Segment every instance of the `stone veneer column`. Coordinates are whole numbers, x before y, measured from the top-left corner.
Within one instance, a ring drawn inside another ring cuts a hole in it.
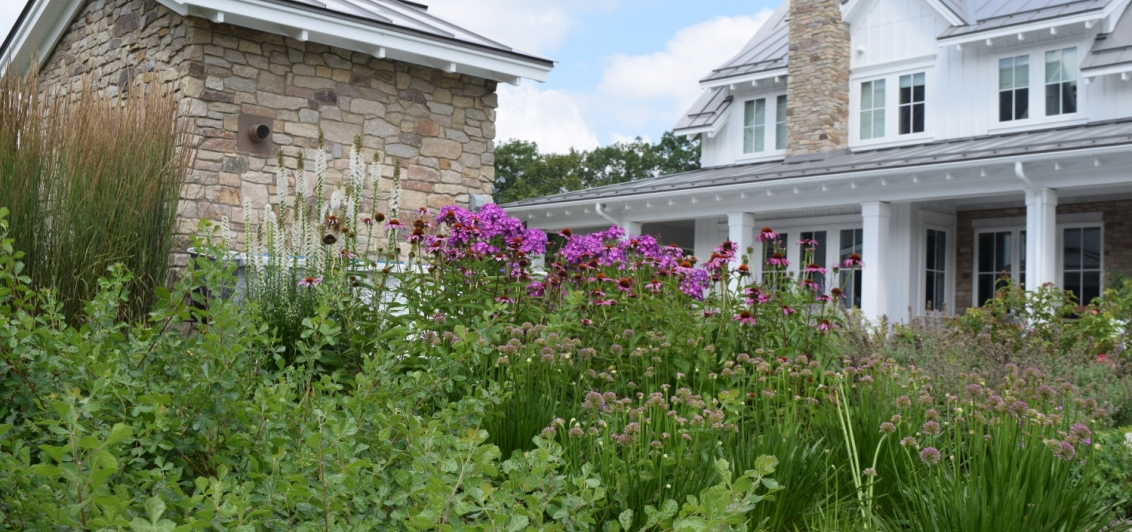
[[[787,122],[787,155],[803,155],[839,150],[847,147],[848,133],[850,38],[847,26],[841,21],[839,0],[790,0],[789,29]]]

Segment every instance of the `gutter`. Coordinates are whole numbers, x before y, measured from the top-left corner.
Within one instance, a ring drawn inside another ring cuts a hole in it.
[[[621,222],[615,219],[606,212],[604,203],[595,203],[595,212],[600,216],[615,226],[620,226],[623,224]]]

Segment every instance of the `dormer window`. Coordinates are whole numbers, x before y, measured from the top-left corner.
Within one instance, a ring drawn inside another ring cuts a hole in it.
[[[779,95],[775,97],[761,98],[746,101],[744,105],[743,138],[743,154],[747,155],[763,153],[772,150],[784,150],[786,143],[786,114],[787,100],[786,95]],[[773,121],[769,121],[768,112],[774,112]],[[773,106],[771,110],[767,108]]]
[[[915,74],[900,76],[899,130],[900,135],[925,132],[925,73],[917,73]]]
[[[862,140],[881,138],[885,137],[885,79],[862,82],[861,91],[860,136]]]
[[[1029,118],[1029,55],[999,59],[999,121],[1004,122]]]
[[[1045,71],[1046,115],[1050,116],[1077,113],[1077,88],[1078,68],[1077,51],[1076,47],[1047,51],[1045,55]]]
[[[745,102],[744,119],[743,146],[743,154],[749,154],[756,153],[765,151],[766,98],[754,100]]]

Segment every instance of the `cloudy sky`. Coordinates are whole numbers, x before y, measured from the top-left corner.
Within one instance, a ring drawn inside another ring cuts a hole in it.
[[[500,142],[513,138],[536,141],[544,152],[561,152],[570,148],[587,149],[639,136],[654,141],[673,126],[700,93],[696,81],[740,50],[778,3],[774,0],[415,0],[429,5],[431,12],[522,49],[549,57],[559,62],[545,85],[526,80],[518,87],[501,85],[497,135]],[[7,33],[24,0],[0,0],[0,36]]]

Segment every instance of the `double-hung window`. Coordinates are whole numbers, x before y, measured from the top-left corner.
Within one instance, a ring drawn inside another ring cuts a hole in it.
[[[924,72],[900,76],[899,81],[900,85],[899,96],[899,135],[921,133],[925,131],[925,93],[926,77]]]
[[[1050,116],[1077,113],[1077,87],[1078,69],[1077,48],[1071,47],[1062,49],[1047,51],[1045,55],[1045,87],[1046,115]]]
[[[1029,55],[999,59],[999,121],[1004,122],[1029,118]]]
[[[946,232],[928,228],[926,237],[927,255],[926,260],[925,301],[926,309],[930,311],[945,311],[946,300],[947,236]]]
[[[881,138],[885,137],[885,79],[862,82],[861,88],[860,135],[861,140]]]
[[[862,279],[860,270],[841,269],[839,282],[843,289],[845,298],[842,303],[848,308],[856,307],[860,309],[861,303]],[[863,252],[863,229],[842,229],[840,233],[840,262],[844,263],[854,254],[860,256]]]
[[[765,151],[766,123],[766,99],[762,98],[745,102],[744,117],[743,148],[743,154],[748,154],[757,153]]]
[[[1063,229],[1063,288],[1075,294],[1079,304],[1086,305],[1101,295],[1102,269],[1102,236],[1100,227],[1078,227]]]

